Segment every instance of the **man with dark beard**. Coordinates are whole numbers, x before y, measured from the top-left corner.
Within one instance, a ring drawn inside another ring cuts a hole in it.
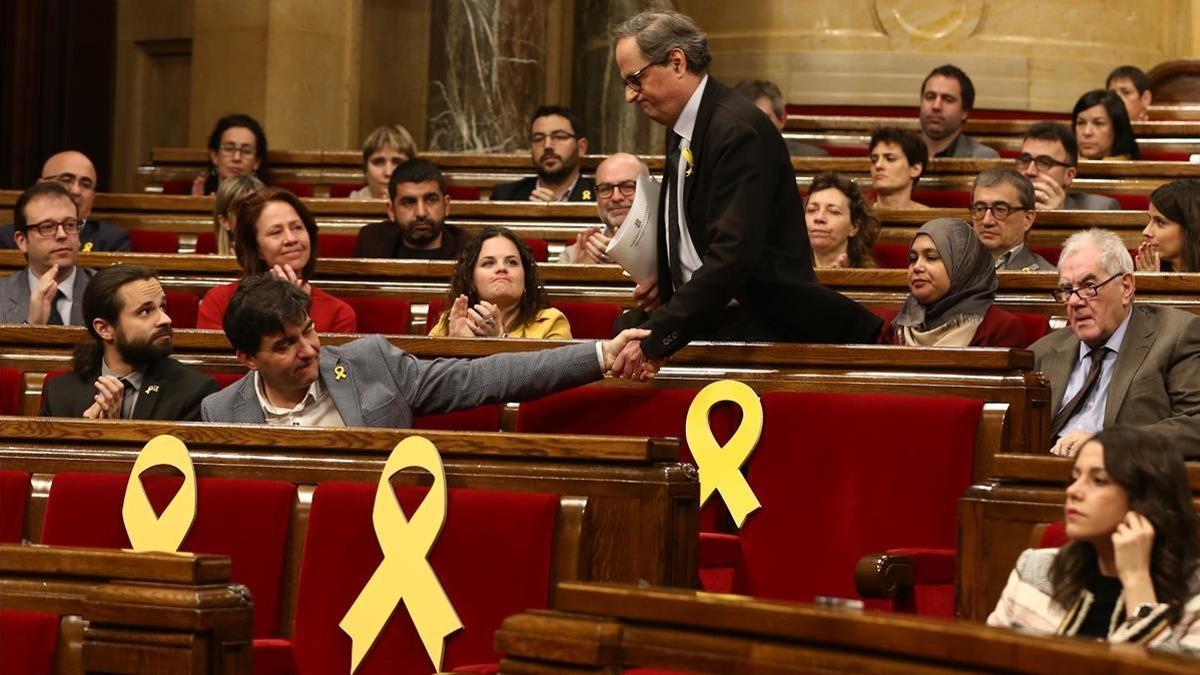
[[[450,210],[450,198],[446,193],[445,178],[432,162],[422,158],[414,158],[399,165],[393,172],[389,182],[388,220],[366,225],[360,229],[354,253],[354,257],[442,260],[455,259],[467,239],[461,229],[445,222]]]
[[[596,201],[595,185],[592,179],[581,175],[579,164],[580,156],[587,153],[588,141],[580,120],[567,108],[560,106],[541,106],[535,110],[531,118],[529,138],[534,169],[538,175],[513,182],[496,185],[491,192],[491,200],[516,201]]]
[[[47,380],[43,392],[41,415],[98,419],[141,419],[195,421],[200,419],[201,400],[219,389],[213,379],[181,364],[170,357],[173,345],[171,320],[166,311],[166,296],[154,272],[138,265],[122,264],[103,269],[94,276],[83,295],[83,314],[85,326],[93,339],[76,347],[72,372]]]

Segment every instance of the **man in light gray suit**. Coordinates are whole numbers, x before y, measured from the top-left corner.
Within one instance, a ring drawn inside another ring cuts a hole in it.
[[[81,225],[78,208],[67,189],[57,182],[41,182],[27,189],[18,198],[14,208],[14,238],[19,249],[25,254],[28,266],[0,281],[0,323],[43,325],[82,325],[82,295],[94,271],[76,266]]]
[[[1066,304],[1068,325],[1032,344],[1036,365],[1050,381],[1052,392],[1052,454],[1074,456],[1093,433],[1112,426],[1134,426],[1161,436],[1190,460],[1200,457],[1200,316],[1172,308],[1134,302],[1135,285],[1133,262],[1120,237],[1110,232],[1094,229],[1074,234],[1066,241],[1060,262],[1057,300]]]
[[[240,380],[203,400],[200,413],[204,421],[303,426],[353,426],[410,428],[416,416],[448,412],[496,402],[527,400],[600,379],[617,364],[618,355],[627,343],[645,338],[647,330],[627,330],[610,340],[532,352],[499,354],[477,359],[441,359],[425,362],[391,345],[383,336],[373,335],[338,346],[322,347],[309,315],[310,297],[294,285],[266,275],[244,280],[230,302],[223,328],[240,362],[252,371]]]
[[[1017,162],[1018,170],[1034,185],[1036,210],[1121,210],[1121,204],[1110,196],[1068,190],[1077,174],[1078,146],[1074,133],[1065,125],[1048,121],[1033,124],[1026,133]]]

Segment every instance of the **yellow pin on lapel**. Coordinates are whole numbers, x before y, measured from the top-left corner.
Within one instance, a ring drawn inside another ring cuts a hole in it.
[[[763,429],[763,412],[761,403],[756,393],[744,383],[732,380],[722,380],[708,385],[699,392],[689,407],[685,424],[686,440],[698,466],[700,481],[700,501],[701,507],[715,491],[719,492],[737,526],[741,527],[746,517],[762,506],[739,469],[756,447]],[[723,446],[717,443],[709,425],[709,410],[720,402],[733,402],[741,408],[742,420],[732,438]]]
[[[81,248],[81,252],[85,253],[89,253],[93,250],[94,244],[93,242],[85,242]]]
[[[186,445],[173,435],[159,435],[146,444],[136,460],[128,481],[122,508],[123,520],[133,551],[177,552],[193,523],[196,511],[197,487],[194,469]],[[172,466],[184,475],[183,484],[160,517],[156,515],[142,485],[141,474],[149,468],[162,465]]]
[[[347,372],[345,366],[338,364],[334,369],[335,380],[339,381],[344,380],[348,378]]]
[[[435,670],[440,671],[446,637],[463,626],[439,580],[426,558],[437,538],[446,518],[447,500],[444,467],[436,447],[424,437],[412,436],[400,442],[390,454],[378,483],[373,509],[373,524],[384,558],[338,625],[352,639],[351,674],[357,669],[402,598]],[[433,482],[426,496],[410,519],[405,517],[389,481],[393,475],[409,467],[421,468],[433,475]]]
[[[592,195],[590,190],[584,189],[581,196],[583,200],[588,201],[592,200]]]
[[[694,168],[694,159],[690,147],[682,149],[682,154],[686,163],[685,177],[689,177],[693,174]]]

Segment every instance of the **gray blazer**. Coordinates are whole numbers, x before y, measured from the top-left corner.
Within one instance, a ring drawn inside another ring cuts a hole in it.
[[[999,154],[996,150],[981,143],[972,137],[961,132],[952,144],[936,157],[983,158],[998,158]]]
[[[600,379],[602,374],[594,342],[532,352],[498,354],[476,359],[449,359],[421,360],[392,345],[381,335],[372,335],[338,346],[321,347],[318,374],[346,425],[356,427],[411,428],[415,416],[448,412],[490,403],[527,400]],[[266,420],[255,390],[255,378],[251,372],[234,384],[203,399],[200,416],[204,421],[263,424]],[[336,369],[340,366],[345,377],[338,379]]]
[[[28,268],[24,268],[0,280],[0,323],[9,324],[21,324],[27,322],[31,290],[29,285]],[[87,268],[76,267],[77,272],[74,279],[71,315],[67,325],[83,325],[82,306],[83,294],[95,271]]]
[[[1104,426],[1138,426],[1163,435],[1187,457],[1200,458],[1200,316],[1173,308],[1135,302],[1127,331],[1115,364],[1112,380],[1107,394]],[[1078,357],[1079,340],[1068,326],[1047,335],[1032,345],[1036,366],[1049,380],[1052,390],[1051,412],[1062,407],[1064,389]]]
[[[1121,210],[1121,205],[1116,199],[1105,195],[1100,195],[1084,192],[1068,191],[1065,196],[1062,210]]]
[[[1028,246],[1023,245],[1020,249],[1005,262],[998,270],[1033,271],[1055,271],[1056,267],[1050,263],[1038,254],[1030,250]]]

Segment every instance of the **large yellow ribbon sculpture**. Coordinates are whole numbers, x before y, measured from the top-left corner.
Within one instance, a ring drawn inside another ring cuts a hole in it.
[[[737,526],[741,527],[746,517],[762,506],[739,469],[754,449],[761,435],[763,424],[762,406],[756,393],[744,383],[732,380],[723,380],[707,385],[698,393],[688,410],[685,426],[687,442],[698,465],[700,482],[700,503],[702,507],[715,490],[719,492]],[[709,425],[709,410],[720,402],[733,402],[742,409],[742,421],[729,442],[723,446],[716,442]]]
[[[384,558],[338,625],[352,640],[351,674],[357,669],[402,598],[435,669],[440,671],[445,637],[463,626],[426,556],[439,535],[446,516],[447,502],[444,470],[439,453],[433,444],[425,438],[412,436],[399,443],[389,456],[379,481],[373,507],[373,524]],[[391,487],[390,477],[408,467],[419,467],[433,474],[433,484],[411,519],[406,518]]]
[[[127,484],[122,509],[123,522],[134,551],[177,552],[192,525],[196,511],[197,488],[194,468],[185,443],[172,435],[159,435],[146,444],[136,460]],[[157,516],[145,492],[140,476],[145,470],[158,465],[172,466],[184,475],[183,484],[161,516]]]

